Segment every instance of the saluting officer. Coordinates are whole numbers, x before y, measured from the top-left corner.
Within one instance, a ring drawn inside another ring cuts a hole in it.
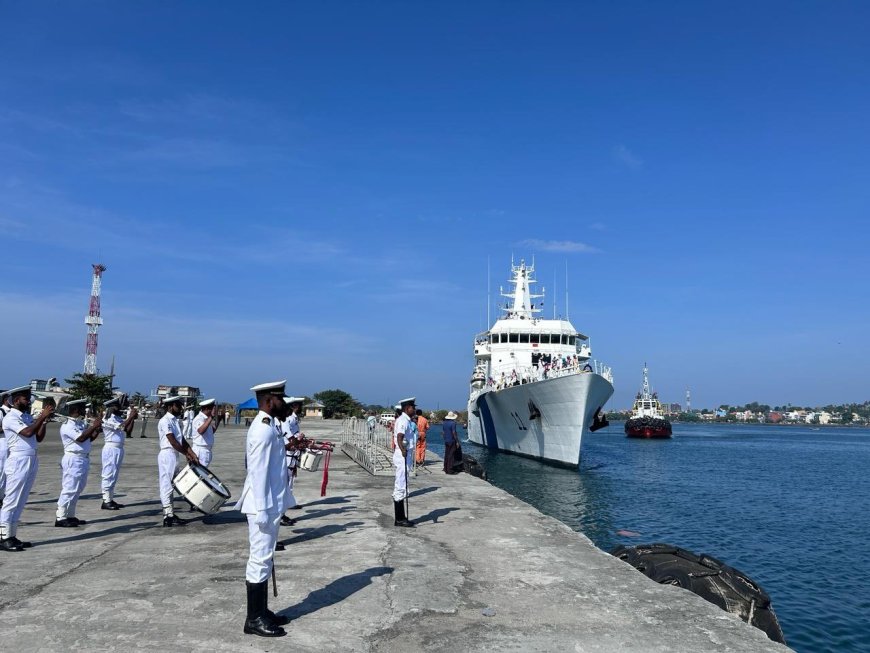
[[[172,481],[174,477],[178,460],[177,454],[181,453],[192,462],[199,462],[197,456],[191,448],[189,442],[182,437],[178,417],[182,411],[182,398],[178,396],[165,398],[163,403],[167,411],[159,421],[157,429],[159,438],[158,469],[160,497],[164,515],[163,520],[163,527],[170,527],[188,522],[174,515]]]
[[[252,387],[260,410],[247,431],[246,444],[247,476],[236,509],[247,515],[250,552],[246,568],[247,612],[243,632],[265,637],[278,637],[287,634],[280,626],[288,623],[289,619],[276,615],[268,609],[268,580],[273,567],[273,558],[276,545],[280,518],[289,505],[287,469],[283,441],[280,428],[275,418],[283,412],[285,381],[260,384]]]
[[[85,520],[80,520],[75,516],[77,502],[87,483],[92,443],[100,434],[103,421],[99,415],[90,426],[85,425],[84,416],[87,402],[86,398],[66,402],[69,418],[60,428],[60,436],[64,450],[60,466],[62,471],[62,487],[57,506],[55,527],[74,527],[84,524]]]
[[[124,448],[126,433],[136,419],[137,411],[135,407],[131,408],[126,419],[122,419],[119,414],[121,406],[120,398],[113,398],[103,403],[106,413],[102,423],[104,442],[101,455],[102,469],[101,487],[102,493],[102,499],[101,510],[119,510],[125,506],[114,501],[114,493],[124,456]]]
[[[5,464],[6,482],[6,494],[0,514],[0,549],[8,551],[20,551],[31,546],[30,542],[23,542],[17,539],[17,525],[19,521],[38,470],[37,444],[44,439],[47,422],[54,412],[54,400],[49,398],[44,401],[42,410],[35,420],[30,414],[31,394],[31,387],[27,385],[9,390],[12,408],[3,419],[2,426],[8,447],[8,456]]]
[[[403,399],[399,403],[401,413],[394,422],[393,435],[393,463],[395,467],[395,476],[393,497],[395,516],[394,525],[402,527],[414,527],[413,523],[407,517],[405,506],[405,501],[408,496],[408,469],[413,468],[414,460],[416,427],[411,417],[416,412],[415,397]]]
[[[191,445],[201,465],[207,467],[211,464],[214,441],[214,434],[217,429],[217,425],[215,420],[216,400],[212,398],[199,403],[200,411],[192,421],[191,438]]]

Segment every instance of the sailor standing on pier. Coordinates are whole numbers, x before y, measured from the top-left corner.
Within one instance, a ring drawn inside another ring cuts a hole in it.
[[[213,398],[200,402],[200,411],[192,421],[191,438],[191,445],[202,466],[209,467],[212,459],[212,453],[214,442],[214,434],[217,429],[216,420],[216,400]]]
[[[276,615],[268,609],[268,580],[273,571],[273,560],[281,516],[289,505],[286,457],[280,426],[276,419],[285,410],[284,391],[286,381],[261,384],[253,387],[259,409],[248,430],[246,438],[247,474],[241,495],[235,508],[246,515],[248,523],[249,556],[246,568],[247,612],[243,632],[265,637],[278,637],[287,634],[281,626],[289,622],[289,618]]]
[[[31,394],[31,387],[27,385],[9,390],[12,408],[3,419],[2,426],[8,447],[8,453],[5,465],[7,491],[0,514],[0,550],[11,551],[20,551],[31,546],[30,542],[22,542],[16,538],[18,524],[38,470],[37,444],[44,439],[47,422],[54,412],[54,400],[50,398],[44,400],[42,410],[35,420],[30,414]]]
[[[84,421],[87,399],[80,399],[66,402],[66,409],[70,416],[60,428],[60,437],[65,451],[60,464],[62,475],[61,481],[62,487],[57,506],[55,527],[76,527],[86,522],[75,517],[77,502],[87,482],[90,462],[89,458],[93,441],[99,436],[103,421],[99,415],[89,427]]]
[[[393,463],[395,467],[395,477],[393,497],[395,516],[394,525],[402,527],[414,527],[413,523],[407,518],[405,503],[408,497],[408,471],[414,464],[416,426],[412,417],[416,412],[415,397],[410,397],[399,402],[401,413],[394,422],[393,435]]]
[[[175,475],[179,452],[192,462],[199,462],[197,456],[191,448],[189,442],[182,437],[178,418],[182,410],[181,404],[182,398],[176,396],[164,399],[163,403],[166,408],[166,412],[157,424],[160,449],[158,455],[158,474],[160,497],[164,515],[163,522],[164,528],[188,523],[174,515],[172,481]]]
[[[289,414],[282,424],[286,454],[286,459],[288,470],[288,491],[289,509],[298,509],[302,507],[296,500],[293,490],[300,460],[303,450],[304,437],[299,428],[298,413],[305,399],[297,397],[289,397],[285,400]],[[287,526],[294,525],[296,521],[285,515],[281,518],[281,524]]]
[[[114,501],[114,493],[120,470],[124,457],[124,447],[127,431],[135,420],[138,412],[135,407],[130,410],[126,419],[122,419],[119,415],[120,407],[120,398],[114,398],[105,402],[106,414],[102,424],[104,439],[104,444],[101,455],[102,467],[102,477],[101,481],[102,499],[101,510],[119,510],[125,506]]]
[[[2,421],[12,408],[9,402],[9,395],[8,391],[3,391],[0,395],[0,505],[1,507],[5,496],[6,479],[5,472],[5,465],[8,451],[6,438],[2,428]]]

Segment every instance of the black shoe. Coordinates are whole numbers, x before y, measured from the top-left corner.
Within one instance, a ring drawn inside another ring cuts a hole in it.
[[[13,538],[8,538],[8,540],[23,549],[30,548],[33,546],[31,542],[24,541],[20,541],[17,537],[11,537]]]
[[[296,520],[290,518],[285,515],[282,515],[281,519],[280,524],[284,526],[292,526],[296,524]]]
[[[173,524],[179,526],[185,525],[190,521],[181,518],[176,515],[172,515],[170,516],[173,522]]]
[[[77,517],[72,516],[74,517],[69,517],[67,518],[68,520],[73,522],[75,526],[79,526],[87,524],[86,520],[82,520],[77,518]]]
[[[290,623],[290,618],[286,616],[276,614],[267,608],[266,611],[266,617],[271,621],[277,626],[282,626],[286,625]]]
[[[172,516],[166,515],[165,515],[163,519],[163,527],[171,527],[175,524],[174,523]]]
[[[55,527],[61,527],[65,528],[78,526],[79,525],[68,518],[62,519],[56,519],[55,523]]]
[[[121,509],[125,507],[123,504],[119,504],[113,500],[109,504],[116,510]]]
[[[13,552],[23,551],[23,546],[21,546],[14,541],[14,538],[8,538],[0,540],[0,550],[6,551]]]
[[[247,598],[247,615],[243,630],[245,634],[253,634],[263,637],[278,637],[286,635],[286,631],[271,620],[267,614],[266,602],[267,598],[267,580],[260,583],[246,582]]]
[[[276,546],[275,550],[278,551],[284,551],[286,547],[285,546],[285,545],[279,542],[275,544],[277,545]]]
[[[107,502],[103,501],[101,505],[101,509],[104,510],[119,510],[120,506],[114,502]]]

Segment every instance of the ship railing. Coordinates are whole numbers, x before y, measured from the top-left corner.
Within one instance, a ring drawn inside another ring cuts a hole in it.
[[[392,455],[390,447],[392,436],[391,431],[378,420],[373,425],[369,424],[366,419],[356,418],[348,418],[343,421],[340,436],[341,449],[348,456],[372,475],[387,475],[392,474]]]
[[[611,368],[596,360],[586,360],[559,367],[554,366],[547,369],[541,366],[534,367],[522,366],[517,366],[509,373],[497,379],[488,378],[483,389],[488,390],[498,390],[523,384],[580,374],[596,373],[612,383],[613,377]]]

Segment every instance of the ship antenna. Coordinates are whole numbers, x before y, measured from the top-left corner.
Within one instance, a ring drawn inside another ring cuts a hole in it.
[[[566,320],[570,320],[568,305],[569,307],[568,301],[569,297],[568,292],[568,263],[566,258],[565,263],[565,279],[566,283],[565,288],[565,302]]]
[[[487,258],[487,316],[486,329],[489,330],[491,326],[490,317],[491,295],[491,286],[490,263],[490,255]]]
[[[554,288],[553,295],[553,319],[556,319],[557,302],[556,300],[557,294],[556,287],[557,289],[556,280],[556,272],[554,268],[554,279],[553,290]]]

